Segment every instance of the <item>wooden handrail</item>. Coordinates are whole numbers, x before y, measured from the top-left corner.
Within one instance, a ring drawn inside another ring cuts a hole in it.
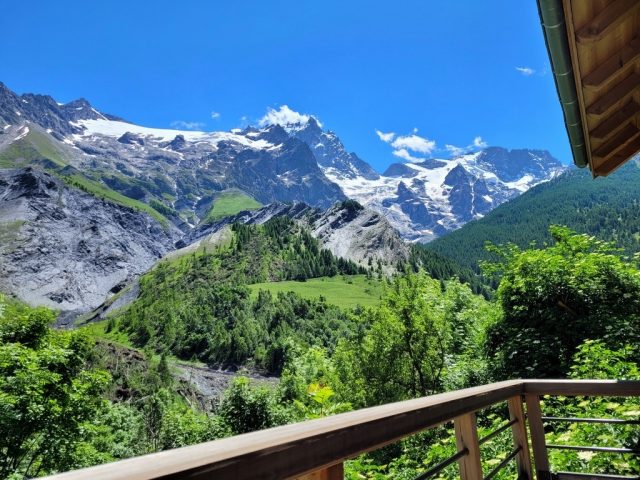
[[[106,464],[52,476],[51,480],[68,480],[171,479],[178,478],[201,479],[209,478],[243,480],[257,477],[267,479],[295,478],[321,470],[338,472],[343,461],[363,453],[378,449],[410,435],[503,401],[511,400],[512,413],[516,407],[512,400],[526,394],[529,399],[543,395],[640,396],[640,381],[623,381],[512,380],[369,408],[319,419],[265,430]],[[519,427],[519,442],[523,441],[522,427]],[[307,478],[333,478],[314,475]]]
[[[602,380],[523,380],[524,394],[532,394],[540,396],[545,395],[584,396],[640,396],[640,381]]]

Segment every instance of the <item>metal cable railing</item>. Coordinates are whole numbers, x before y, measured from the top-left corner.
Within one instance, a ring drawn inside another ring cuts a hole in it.
[[[460,459],[469,453],[469,449],[465,448],[444,460],[418,476],[413,480],[424,480],[429,478],[439,473],[447,467],[455,463]]]
[[[597,418],[581,417],[565,417],[541,416],[539,420],[543,423],[579,423],[598,424],[625,425],[640,425],[640,419]],[[550,444],[546,443],[546,438],[543,434],[544,449],[579,451],[602,453],[625,454],[640,455],[640,449],[636,448],[596,446],[556,444]],[[628,476],[613,474],[601,474],[578,472],[559,472],[554,475],[557,479],[576,480],[590,479],[617,480],[633,480],[640,479],[640,476]]]

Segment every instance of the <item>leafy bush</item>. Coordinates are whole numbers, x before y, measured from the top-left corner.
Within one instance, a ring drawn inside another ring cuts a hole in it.
[[[640,272],[610,244],[585,235],[576,234],[565,227],[551,227],[551,233],[556,243],[548,248],[521,250],[513,245],[495,250],[505,257],[503,263],[492,267],[501,270],[502,278],[497,294],[503,313],[502,318],[490,327],[487,336],[487,353],[490,357],[494,376],[500,379],[518,377],[561,377],[567,374],[577,347],[586,339],[603,339],[610,346],[618,347],[629,341],[637,342],[640,334]]]

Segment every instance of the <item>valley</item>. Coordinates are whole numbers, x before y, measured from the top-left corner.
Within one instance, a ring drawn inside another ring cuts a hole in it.
[[[640,171],[635,161],[624,167],[622,176],[595,182],[539,149],[470,148],[451,158],[392,164],[380,174],[312,116],[298,116],[295,122],[266,123],[216,132],[145,128],[96,110],[84,99],[61,105],[48,96],[14,93],[0,83],[0,355],[2,428],[9,433],[0,443],[0,479],[16,472],[25,477],[92,465],[368,407],[416,398],[509,378],[615,376],[638,377],[637,325],[640,272],[631,256],[639,251],[636,215]],[[448,425],[346,462],[346,478],[412,478],[453,453]],[[603,455],[580,458],[559,453],[554,462],[601,470]],[[480,431],[488,434],[500,426],[500,416],[489,410],[478,415]],[[593,434],[589,429],[557,430],[550,437],[579,441]],[[635,416],[637,399],[616,407],[620,416]],[[606,442],[634,440],[628,430],[603,437]],[[491,448],[507,448],[511,437],[501,436]],[[636,460],[618,466],[626,473],[638,470]],[[561,416],[576,405],[552,405]],[[606,407],[595,403],[588,414],[599,415]]]

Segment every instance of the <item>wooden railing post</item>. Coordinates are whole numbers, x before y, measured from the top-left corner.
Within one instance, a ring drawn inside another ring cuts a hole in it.
[[[460,480],[482,480],[483,476],[480,457],[480,452],[475,413],[468,413],[454,419],[454,424],[456,439],[456,444],[459,451],[466,448],[468,453],[459,460]]]
[[[344,480],[344,473],[343,462],[335,465],[319,470],[310,473],[297,478],[296,480]]]
[[[536,478],[539,480],[550,480],[551,478],[548,456],[547,450],[539,396],[534,394],[525,394],[527,409],[527,415],[531,437],[531,441],[535,464],[536,472]]]
[[[514,447],[519,450],[516,460],[518,472],[518,478],[521,479],[533,480],[530,454],[527,433],[526,425],[522,401],[522,397],[519,395],[508,400],[508,405],[510,420],[518,420],[512,426],[512,432]]]

